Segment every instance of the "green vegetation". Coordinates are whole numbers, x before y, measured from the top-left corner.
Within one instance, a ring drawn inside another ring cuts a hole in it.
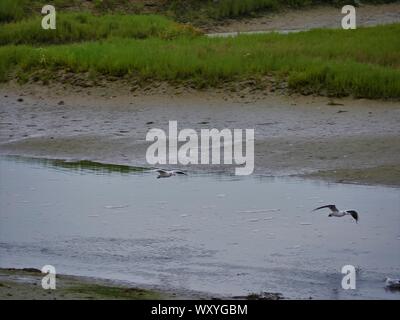
[[[161,16],[151,15],[109,15],[97,16],[87,13],[66,13],[57,15],[57,29],[44,31],[41,26],[41,17],[35,17],[18,22],[3,25],[0,29],[0,45],[9,44],[39,44],[52,43],[52,44],[95,40],[97,40],[113,37],[128,38],[136,38],[141,39],[149,37],[157,37],[165,39],[171,39],[180,36],[196,36],[200,32],[190,26],[182,25]]]
[[[72,0],[54,0],[50,1],[44,0],[0,0],[0,23],[6,23],[16,21],[33,16],[41,17],[41,11],[42,7],[48,4],[54,5],[58,11],[62,10],[73,11],[80,11],[86,8],[82,5],[84,5],[86,1],[89,5],[92,1]]]
[[[3,22],[8,22],[22,19],[25,15],[24,8],[26,6],[27,2],[26,0],[0,0],[0,23]]]
[[[5,81],[14,70],[24,80],[35,71],[44,70],[49,74],[61,69],[70,72],[134,77],[146,80],[158,80],[172,82],[189,82],[199,88],[210,86],[217,86],[224,82],[258,78],[271,74],[289,83],[290,88],[300,92],[312,92],[338,96],[351,95],[369,98],[400,98],[400,24],[395,24],[354,30],[316,30],[294,34],[284,35],[276,34],[242,35],[235,38],[180,37],[170,40],[151,38],[141,40],[129,39],[111,39],[106,41],[52,46],[38,48],[10,45],[0,48],[0,77]]]
[[[0,33],[0,81],[8,81],[12,76],[23,82],[31,78],[49,81],[60,71],[71,73],[88,73],[93,80],[97,75],[133,78],[143,81],[155,81],[182,82],[198,88],[219,86],[223,83],[252,79],[262,82],[264,76],[273,76],[288,83],[290,88],[299,92],[325,94],[335,96],[353,95],[359,97],[400,99],[400,24],[352,30],[316,30],[296,34],[282,35],[277,34],[245,35],[234,38],[208,38],[203,36],[193,27],[177,23],[166,17],[155,15],[128,15],[114,13],[123,10],[129,12],[147,10],[141,1],[119,0],[71,1],[57,0],[53,3],[63,11],[57,14],[57,29],[44,31],[41,27],[40,7],[46,3],[38,0],[0,0],[0,22],[16,20],[21,21],[1,24]],[[223,0],[216,1],[202,0],[167,0],[158,2],[155,9],[181,20],[196,16],[214,19],[239,16],[266,9],[278,10],[284,6],[298,7],[320,3],[315,0]],[[83,4],[87,9],[103,15],[82,12],[67,12],[82,9]],[[329,4],[339,4],[342,0],[329,0]],[[392,2],[389,0],[372,0],[368,2]],[[38,13],[32,16],[33,7]]]
[[[129,300],[159,300],[165,298],[160,293],[153,291],[141,289],[133,288],[127,288],[111,286],[92,284],[85,284],[80,286],[73,286],[65,290],[65,291],[78,296],[80,295],[85,297],[85,299],[106,299]]]

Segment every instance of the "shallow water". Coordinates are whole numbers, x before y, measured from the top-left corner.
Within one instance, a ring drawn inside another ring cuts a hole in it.
[[[0,267],[41,267],[47,264],[54,265],[59,273],[94,276],[126,281],[138,284],[159,286],[163,288],[201,291],[217,295],[239,295],[255,292],[279,292],[289,298],[325,298],[332,299],[361,298],[377,298],[400,299],[400,293],[384,290],[384,277],[400,277],[400,191],[396,188],[335,184],[286,178],[221,176],[204,174],[192,174],[187,177],[174,177],[167,179],[155,179],[155,173],[111,166],[91,165],[87,162],[78,164],[17,158],[3,157],[0,161]],[[351,217],[329,218],[327,212],[309,212],[314,208],[329,203],[335,203],[342,208],[355,209],[361,214],[358,225]],[[342,290],[340,269],[347,264],[358,267],[357,290]]]
[[[257,31],[231,32],[226,32],[210,33],[206,34],[206,36],[211,38],[218,37],[223,37],[221,38],[230,37],[235,37],[241,35],[263,34],[275,33],[282,34],[287,34],[308,31],[307,29],[293,29],[291,30],[265,30]]]

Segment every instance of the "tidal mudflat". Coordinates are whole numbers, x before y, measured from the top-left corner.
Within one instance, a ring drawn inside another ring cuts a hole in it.
[[[321,177],[336,181],[374,183],[389,185],[400,185],[399,167],[400,141],[400,104],[395,101],[378,101],[363,99],[334,99],[322,97],[308,97],[296,96],[284,97],[246,92],[241,99],[236,93],[230,94],[213,90],[201,92],[189,90],[180,93],[171,88],[170,94],[154,91],[133,96],[128,87],[115,83],[103,88],[89,88],[84,91],[71,87],[63,88],[55,85],[44,88],[36,85],[19,87],[5,85],[0,90],[0,154],[6,154],[48,158],[88,160],[143,167],[148,166],[145,156],[150,143],[145,140],[147,132],[153,128],[160,128],[168,132],[168,121],[175,120],[178,124],[178,129],[191,128],[197,131],[213,128],[251,128],[255,129],[255,173],[270,176],[307,175],[312,174],[313,178]],[[188,165],[180,168],[205,172],[233,173],[233,169],[228,166],[196,166]]]

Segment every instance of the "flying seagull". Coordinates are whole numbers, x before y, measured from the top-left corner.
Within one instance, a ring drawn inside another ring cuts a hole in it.
[[[400,290],[400,279],[385,278],[387,279],[385,279],[386,287],[393,290]]]
[[[179,170],[167,170],[159,169],[155,171],[158,173],[157,179],[162,178],[166,178],[177,175],[188,175],[184,172]]]
[[[335,205],[324,205],[326,206],[322,206],[315,209],[313,211],[319,210],[324,208],[328,208],[332,211],[331,212],[329,215],[329,217],[333,217],[331,216],[338,217],[342,217],[347,215],[351,215],[358,223],[358,213],[354,210],[339,211]]]

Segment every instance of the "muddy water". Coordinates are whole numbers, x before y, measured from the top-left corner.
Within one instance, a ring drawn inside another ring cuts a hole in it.
[[[187,177],[175,177],[168,179],[156,179],[154,173],[124,166],[103,166],[89,162],[67,163],[60,161],[41,161],[23,158],[1,157],[0,162],[0,267],[41,267],[47,264],[54,265],[59,273],[94,276],[132,282],[136,284],[153,285],[175,290],[194,290],[219,295],[240,295],[259,291],[278,292],[289,298],[322,298],[335,299],[358,298],[379,298],[400,299],[400,294],[384,290],[384,277],[398,277],[400,273],[400,192],[395,188],[333,184],[292,179],[260,177],[240,178],[224,175],[192,174]],[[344,208],[358,209],[361,218],[358,224],[350,218],[329,218],[326,212],[309,212],[313,208],[328,203],[335,203]],[[348,264],[354,265],[358,271],[356,290],[341,290],[341,267]]]

